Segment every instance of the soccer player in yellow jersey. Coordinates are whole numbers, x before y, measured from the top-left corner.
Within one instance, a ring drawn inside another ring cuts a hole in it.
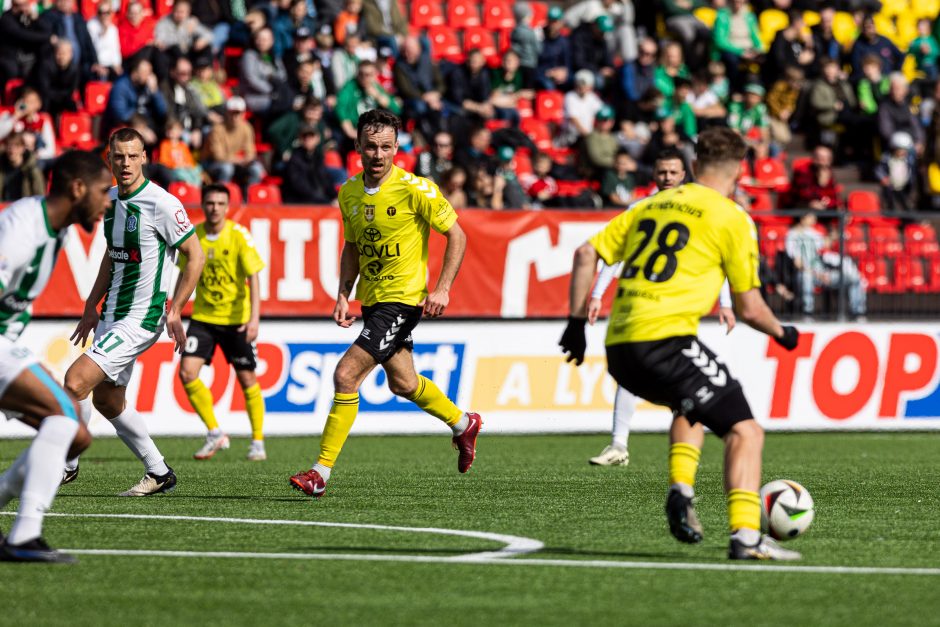
[[[700,318],[711,310],[726,275],[734,295],[738,318],[791,351],[798,345],[798,330],[780,323],[759,294],[757,232],[748,214],[728,198],[734,189],[746,148],[743,138],[728,128],[713,128],[700,133],[695,168],[696,182],[661,192],[614,218],[605,228],[577,250],[572,271],[569,322],[560,342],[570,361],[580,364],[584,359],[587,301],[599,257],[607,264],[625,260],[606,335],[608,370],[620,386],[650,401],[670,407],[676,416],[670,432],[669,479],[666,512],[672,534],[681,541],[692,543],[702,540],[702,531],[693,507],[693,488],[703,439],[692,426],[701,422],[725,442],[724,474],[731,534],[729,559],[799,559],[801,554],[784,549],[760,532],[760,504],[758,494],[761,476],[763,431],[754,418],[740,385],[714,353],[696,337]]]
[[[216,344],[221,348],[226,359],[233,366],[244,395],[252,432],[252,440],[247,456],[252,461],[266,460],[263,436],[264,402],[256,376],[255,340],[258,334],[260,311],[259,271],[265,268],[250,234],[244,227],[226,218],[230,200],[229,190],[220,184],[203,187],[201,202],[206,221],[196,227],[196,233],[206,258],[206,263],[196,288],[196,296],[179,371],[179,375],[191,404],[208,429],[206,443],[193,455],[196,460],[210,459],[217,452],[230,446],[229,438],[220,428],[215,416],[211,392],[199,378],[200,369],[212,359]]]
[[[334,375],[335,394],[320,443],[320,454],[313,468],[290,477],[292,487],[316,498],[321,496],[358,411],[358,389],[365,378],[378,364],[384,368],[391,392],[408,399],[452,428],[454,446],[458,451],[458,471],[468,472],[475,457],[475,444],[482,422],[479,414],[461,411],[432,381],[416,373],[412,354],[413,344],[411,333],[423,314],[433,318],[442,315],[449,302],[449,292],[465,253],[466,236],[457,222],[457,214],[433,182],[392,165],[398,146],[399,118],[383,110],[369,110],[358,119],[356,148],[361,156],[364,171],[345,182],[338,193],[345,240],[340,262],[340,287],[332,318],[340,327],[349,328],[356,319],[349,315],[349,300],[358,276],[357,298],[362,302],[363,330],[338,363]],[[433,290],[429,292],[427,284],[428,241],[431,227],[447,239],[441,273]]]

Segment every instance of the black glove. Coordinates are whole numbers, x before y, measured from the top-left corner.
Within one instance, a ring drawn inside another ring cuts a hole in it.
[[[787,350],[790,351],[794,350],[797,346],[799,341],[799,332],[794,326],[782,326],[783,332],[782,337],[774,339],[778,344]]]
[[[567,325],[559,344],[566,355],[566,362],[574,361],[577,367],[583,362],[586,349],[586,345],[585,326],[587,321],[585,318],[569,317]]]

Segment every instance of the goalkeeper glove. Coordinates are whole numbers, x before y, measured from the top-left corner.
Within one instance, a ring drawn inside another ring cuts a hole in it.
[[[777,343],[788,351],[792,351],[797,347],[799,340],[799,332],[794,326],[783,326],[783,336],[774,339]]]
[[[587,322],[585,318],[569,317],[567,325],[559,343],[563,351],[566,355],[566,362],[574,361],[577,367],[583,362],[586,349],[586,345],[585,326]]]

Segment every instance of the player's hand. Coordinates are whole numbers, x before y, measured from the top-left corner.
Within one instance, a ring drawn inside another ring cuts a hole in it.
[[[781,346],[787,350],[790,351],[794,350],[797,346],[799,342],[799,331],[793,326],[784,325],[782,328],[782,335],[779,337],[774,337],[774,340]]]
[[[566,362],[574,362],[577,367],[583,362],[586,349],[586,342],[585,327],[587,320],[583,318],[569,317],[567,325],[559,344],[566,356]]]
[[[443,315],[445,309],[449,303],[449,293],[445,291],[438,291],[436,290],[428,294],[424,304],[424,315],[433,318]]]
[[[732,308],[728,307],[719,307],[719,325],[727,325],[726,335],[731,333],[736,324],[736,317]]]
[[[92,308],[85,308],[77,326],[70,339],[74,346],[83,346],[86,342],[89,334],[93,334],[100,319],[100,317],[96,309]]]
[[[182,322],[180,312],[172,307],[167,313],[166,322],[166,328],[168,336],[175,342],[174,351],[182,354],[186,343],[186,334]]]
[[[588,305],[588,320],[589,324],[594,325],[594,324],[598,318],[601,309],[602,303],[601,299],[597,298],[591,298]]]
[[[333,313],[333,319],[338,325],[344,328],[348,328],[355,322],[356,317],[348,315],[349,309],[349,305],[348,300],[344,297],[340,297],[337,301]]]
[[[253,343],[257,339],[259,328],[259,320],[250,320],[245,324],[240,326],[237,330],[240,332],[245,332],[245,338],[248,343]]]

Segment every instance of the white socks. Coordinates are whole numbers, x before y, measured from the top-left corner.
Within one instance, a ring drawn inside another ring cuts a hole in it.
[[[0,508],[5,507],[12,499],[17,497],[22,490],[23,482],[25,478],[26,466],[29,449],[27,447],[14,462],[0,477]]]
[[[43,517],[51,505],[62,478],[62,468],[68,450],[79,427],[76,420],[60,415],[45,417],[37,434],[31,445],[20,459],[25,459],[25,477],[22,483],[18,513],[7,540],[10,544],[19,545],[34,539],[40,536]]]
[[[626,450],[632,418],[635,412],[637,399],[635,395],[623,388],[618,386],[614,401],[612,436],[612,446],[619,449]]]
[[[761,536],[760,531],[753,529],[741,528],[732,533],[732,538],[736,539],[748,546],[753,546],[760,542]]]
[[[78,401],[80,419],[87,426],[90,422],[92,415],[92,400],[90,395],[83,400]],[[73,471],[77,469],[79,464],[79,458],[75,456],[75,458],[67,460],[65,466],[66,470]]]
[[[467,414],[465,411],[462,415],[459,421],[452,426],[453,436],[460,436],[468,428],[469,424],[469,419]]]
[[[317,463],[311,468],[318,472],[325,482],[329,480],[332,469],[321,464]]]
[[[165,475],[169,470],[162,455],[149,435],[145,424],[139,413],[128,405],[123,412],[111,421],[119,437],[128,447],[144,464],[148,472],[158,476]]]

